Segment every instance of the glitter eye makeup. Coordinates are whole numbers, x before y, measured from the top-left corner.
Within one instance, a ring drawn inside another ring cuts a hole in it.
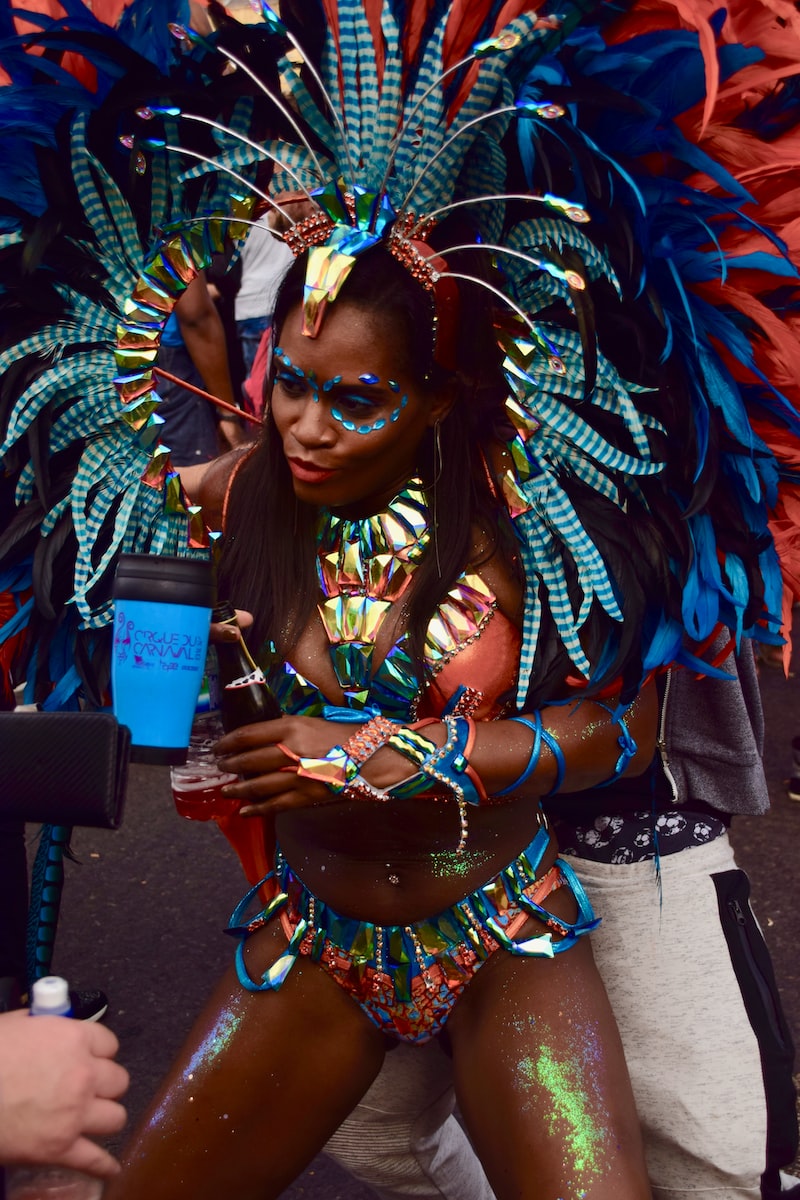
[[[313,369],[307,374],[298,366],[294,364],[290,358],[280,347],[276,347],[274,353],[275,360],[280,363],[285,370],[276,370],[275,381],[291,393],[293,387],[297,387],[300,383],[309,385],[315,403],[319,401],[319,388]]]
[[[367,434],[381,429],[385,427],[387,423],[386,418],[379,418],[375,421],[369,424],[359,424],[345,417],[338,408],[331,408],[331,415],[349,432],[357,432],[361,434]]]
[[[408,402],[408,397],[404,395],[397,407],[393,409],[388,418],[381,417],[368,424],[359,424],[343,415],[340,409],[332,406],[331,414],[335,420],[339,421],[346,430],[364,435],[384,428],[388,422],[396,422]],[[355,409],[358,405],[369,406],[373,403],[364,397],[352,396],[347,396],[343,402],[352,404]]]
[[[346,431],[368,434],[385,428],[387,424],[396,422],[408,402],[407,394],[403,396],[387,417],[382,416],[371,422],[359,421],[358,415],[381,403],[382,396],[370,397],[353,391],[337,396],[331,407],[331,415]],[[340,374],[324,381],[320,386],[316,381],[313,370],[307,375],[300,367],[296,366],[281,347],[276,347],[274,353],[275,360],[280,363],[287,373],[276,372],[275,381],[291,392],[292,386],[302,381],[310,385],[314,401],[319,402],[321,392],[327,396],[339,388],[343,378]],[[371,371],[358,375],[358,382],[368,388],[380,385],[380,377]],[[387,380],[387,386],[392,393],[399,394],[400,386],[395,380]]]

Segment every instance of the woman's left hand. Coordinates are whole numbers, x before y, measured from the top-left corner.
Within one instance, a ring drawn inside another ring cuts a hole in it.
[[[353,724],[299,716],[284,716],[276,720],[243,726],[227,735],[216,744],[215,751],[222,758],[221,765],[225,770],[247,777],[238,782],[224,787],[224,795],[242,800],[243,806],[238,813],[243,816],[258,816],[280,813],[291,809],[324,805],[336,802],[340,796],[321,782],[297,774],[297,762],[284,752],[282,745],[299,758],[322,759],[336,746],[340,746],[349,739],[359,726]]]

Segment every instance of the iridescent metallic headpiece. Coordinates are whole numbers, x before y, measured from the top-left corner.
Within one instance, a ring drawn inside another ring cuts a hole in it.
[[[311,194],[318,205],[317,210],[292,226],[284,234],[284,239],[296,257],[308,253],[304,300],[304,333],[312,338],[318,334],[327,305],[335,300],[358,255],[374,245],[383,244],[388,251],[432,297],[434,329],[433,356],[438,365],[452,372],[458,366],[456,352],[459,293],[457,282],[449,276],[447,262],[420,236],[407,236],[403,230],[413,233],[417,222],[413,214],[399,221],[387,197],[367,196],[343,192],[341,182]]]
[[[546,100],[516,103],[508,85],[508,73],[518,51],[540,40],[562,36],[559,19],[537,15],[530,0],[482,0],[472,5],[468,23],[457,5],[432,14],[412,3],[403,26],[390,0],[368,5],[361,0],[323,1],[325,45],[315,61],[292,32],[291,3],[284,4],[285,21],[262,2],[262,16],[271,32],[285,36],[293,48],[280,63],[282,95],[264,88],[296,135],[298,140],[274,139],[260,145],[233,133],[238,148],[213,165],[231,170],[259,158],[275,164],[266,203],[283,215],[283,237],[296,256],[308,252],[304,307],[304,333],[317,336],[327,305],[335,301],[358,255],[381,243],[432,296],[435,327],[434,359],[449,371],[455,369],[460,278],[486,288],[485,278],[452,271],[447,248],[432,249],[429,241],[441,220],[457,209],[469,208],[474,218],[474,240],[465,248],[504,261],[507,289],[490,289],[529,329],[549,362],[554,355],[527,315],[525,278],[545,272],[572,290],[586,286],[577,271],[567,272],[534,239],[518,239],[516,247],[499,244],[508,199],[544,204],[578,221],[587,219],[584,209],[552,196],[510,195],[505,192],[506,163],[500,142],[515,116],[550,122],[564,114],[563,108]],[[304,7],[299,26],[310,41],[315,14]],[[251,68],[231,54],[231,63],[259,83]],[[291,216],[296,203],[301,201],[302,217]],[[204,120],[183,112],[185,120]]]
[[[581,15],[577,4],[566,20],[536,12],[538,0],[470,0],[469,7],[421,0],[320,0],[310,3],[282,0],[282,19],[264,2],[260,9],[270,31],[286,38],[292,47],[279,63],[281,90],[266,88],[248,63],[220,47],[234,68],[247,75],[277,107],[293,134],[260,142],[186,111],[180,119],[200,122],[227,136],[221,154],[190,169],[183,179],[224,172],[242,186],[243,171],[262,161],[273,164],[268,188],[253,193],[280,217],[281,235],[296,255],[307,253],[303,331],[313,338],[360,254],[381,243],[433,297],[434,361],[451,371],[458,367],[459,297],[462,281],[487,290],[499,312],[498,335],[509,393],[505,411],[517,434],[510,444],[513,465],[503,482],[506,499],[525,547],[528,588],[519,696],[525,696],[539,633],[541,563],[553,562],[545,584],[563,641],[578,671],[591,672],[580,634],[594,601],[616,622],[623,615],[603,557],[575,514],[560,478],[565,471],[624,501],[622,492],[606,478],[611,471],[635,479],[658,472],[642,422],[610,364],[595,372],[593,407],[615,414],[628,431],[626,451],[609,447],[594,427],[591,407],[576,411],[588,392],[580,334],[535,318],[556,308],[575,310],[588,280],[614,274],[580,226],[590,218],[580,203],[547,193],[509,191],[505,138],[522,119],[537,133],[568,115],[537,88],[520,88],[530,56],[542,59],[555,52]],[[458,244],[446,245],[447,218],[457,213],[462,232]],[[585,601],[575,613],[569,594],[571,571]],[[474,273],[462,269],[474,254],[485,260]],[[318,49],[305,52],[294,29]]]

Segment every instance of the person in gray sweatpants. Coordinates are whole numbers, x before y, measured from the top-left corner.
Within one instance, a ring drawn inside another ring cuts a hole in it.
[[[782,1187],[780,1170],[795,1159],[798,1135],[792,1074],[794,1051],[777,992],[769,955],[749,903],[749,881],[735,862],[727,831],[732,815],[764,813],[769,801],[762,765],[763,720],[752,646],[746,642],[738,655],[731,653],[722,662],[725,680],[674,668],[662,679],[659,748],[648,774],[547,803],[563,854],[578,873],[602,922],[591,938],[595,957],[613,1006],[625,1050],[644,1135],[649,1174],[655,1200],[726,1200],[779,1196]],[[327,1152],[387,1200],[491,1200],[492,1191],[453,1112],[455,1100],[447,1050],[437,1041],[425,1047],[399,1046],[386,1055],[384,1069],[361,1103],[327,1146]],[[719,653],[728,639],[725,634],[711,651]]]

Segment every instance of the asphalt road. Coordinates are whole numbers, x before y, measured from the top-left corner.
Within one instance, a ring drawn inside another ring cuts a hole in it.
[[[76,830],[73,846],[80,863],[66,863],[67,878],[53,968],[76,986],[101,986],[112,998],[108,1021],[121,1039],[121,1058],[133,1076],[128,1106],[134,1118],[151,1094],[218,974],[231,958],[232,942],[221,933],[225,920],[243,891],[238,866],[214,827],[184,821],[174,814],[165,768],[136,767],[132,770],[123,829],[115,832]],[[732,832],[739,859],[752,878],[754,906],[771,950],[787,1014],[796,1042],[800,1046],[800,967],[796,951],[800,933],[798,837],[800,833],[800,804],[787,799],[784,782],[790,771],[790,742],[800,731],[800,676],[785,680],[778,670],[763,668],[762,685],[767,721],[766,763],[773,809],[765,818],[740,819]],[[283,1200],[367,1200],[373,1193],[355,1182],[321,1155],[283,1195]]]

